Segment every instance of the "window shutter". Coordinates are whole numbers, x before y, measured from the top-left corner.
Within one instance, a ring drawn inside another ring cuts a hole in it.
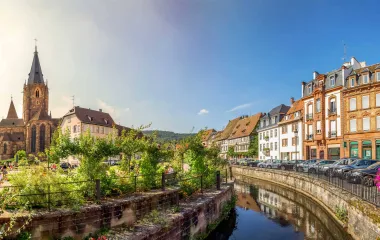
[[[380,129],[380,116],[377,116],[376,119],[377,129]]]
[[[363,131],[368,131],[370,128],[370,118],[366,117],[367,118],[363,118]]]
[[[350,122],[350,132],[356,132],[356,119],[351,119]]]
[[[350,101],[350,111],[355,110],[356,110],[356,98],[351,98]]]
[[[362,99],[362,108],[369,108],[369,96],[363,96]]]

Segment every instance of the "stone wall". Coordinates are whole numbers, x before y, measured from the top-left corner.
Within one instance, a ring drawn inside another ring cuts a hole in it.
[[[90,234],[95,232],[102,228],[110,229],[114,227],[123,226],[127,227],[134,225],[136,221],[142,218],[148,213],[154,209],[163,209],[178,204],[178,190],[168,190],[164,192],[160,191],[154,191],[138,195],[134,195],[121,199],[109,199],[98,205],[90,205],[82,207],[78,211],[70,210],[63,210],[48,212],[41,212],[36,213],[31,216],[31,221],[26,227],[25,231],[32,233],[32,239],[57,239],[65,237],[73,237],[76,239],[82,239]],[[10,222],[10,218],[3,215],[0,218],[0,226],[4,223]],[[26,218],[19,218],[15,226],[16,229],[23,224]]]
[[[380,212],[378,208],[343,190],[325,182],[314,178],[308,178],[307,176],[294,172],[246,167],[233,166],[232,171],[233,175],[238,175],[256,178],[283,185],[297,191],[299,191],[310,197],[322,206],[335,217],[335,209],[337,206],[345,208],[348,214],[348,218],[347,223],[342,223],[346,228],[348,232],[352,235],[354,239],[367,240],[377,239],[380,235]],[[339,223],[340,221],[336,218]]]

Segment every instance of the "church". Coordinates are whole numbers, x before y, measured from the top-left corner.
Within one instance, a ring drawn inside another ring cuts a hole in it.
[[[50,146],[52,136],[59,123],[59,119],[52,118],[51,111],[49,115],[49,92],[48,83],[44,79],[38,54],[37,47],[35,48],[32,65],[27,81],[25,81],[23,88],[23,107],[22,118],[18,117],[12,97],[11,99],[7,117],[0,121],[0,160],[12,158],[18,150],[25,150],[27,154],[36,154],[43,151]]]

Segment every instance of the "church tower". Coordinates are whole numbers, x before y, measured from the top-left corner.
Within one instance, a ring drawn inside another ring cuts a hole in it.
[[[34,57],[29,75],[28,80],[24,85],[23,98],[23,118],[25,123],[29,122],[36,114],[48,115],[49,94],[49,90],[47,84],[44,80],[40,63],[37,50],[37,47],[35,47]]]

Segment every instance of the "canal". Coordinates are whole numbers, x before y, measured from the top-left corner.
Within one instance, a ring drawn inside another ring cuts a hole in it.
[[[236,207],[230,213],[228,218],[221,222],[215,230],[208,236],[207,240],[225,240],[230,239],[237,240],[256,239],[261,240],[306,239],[341,240],[350,240],[352,239],[336,221],[320,206],[315,202],[306,196],[293,190],[276,185],[268,182],[250,178],[242,178],[235,181],[235,189],[237,197]]]

